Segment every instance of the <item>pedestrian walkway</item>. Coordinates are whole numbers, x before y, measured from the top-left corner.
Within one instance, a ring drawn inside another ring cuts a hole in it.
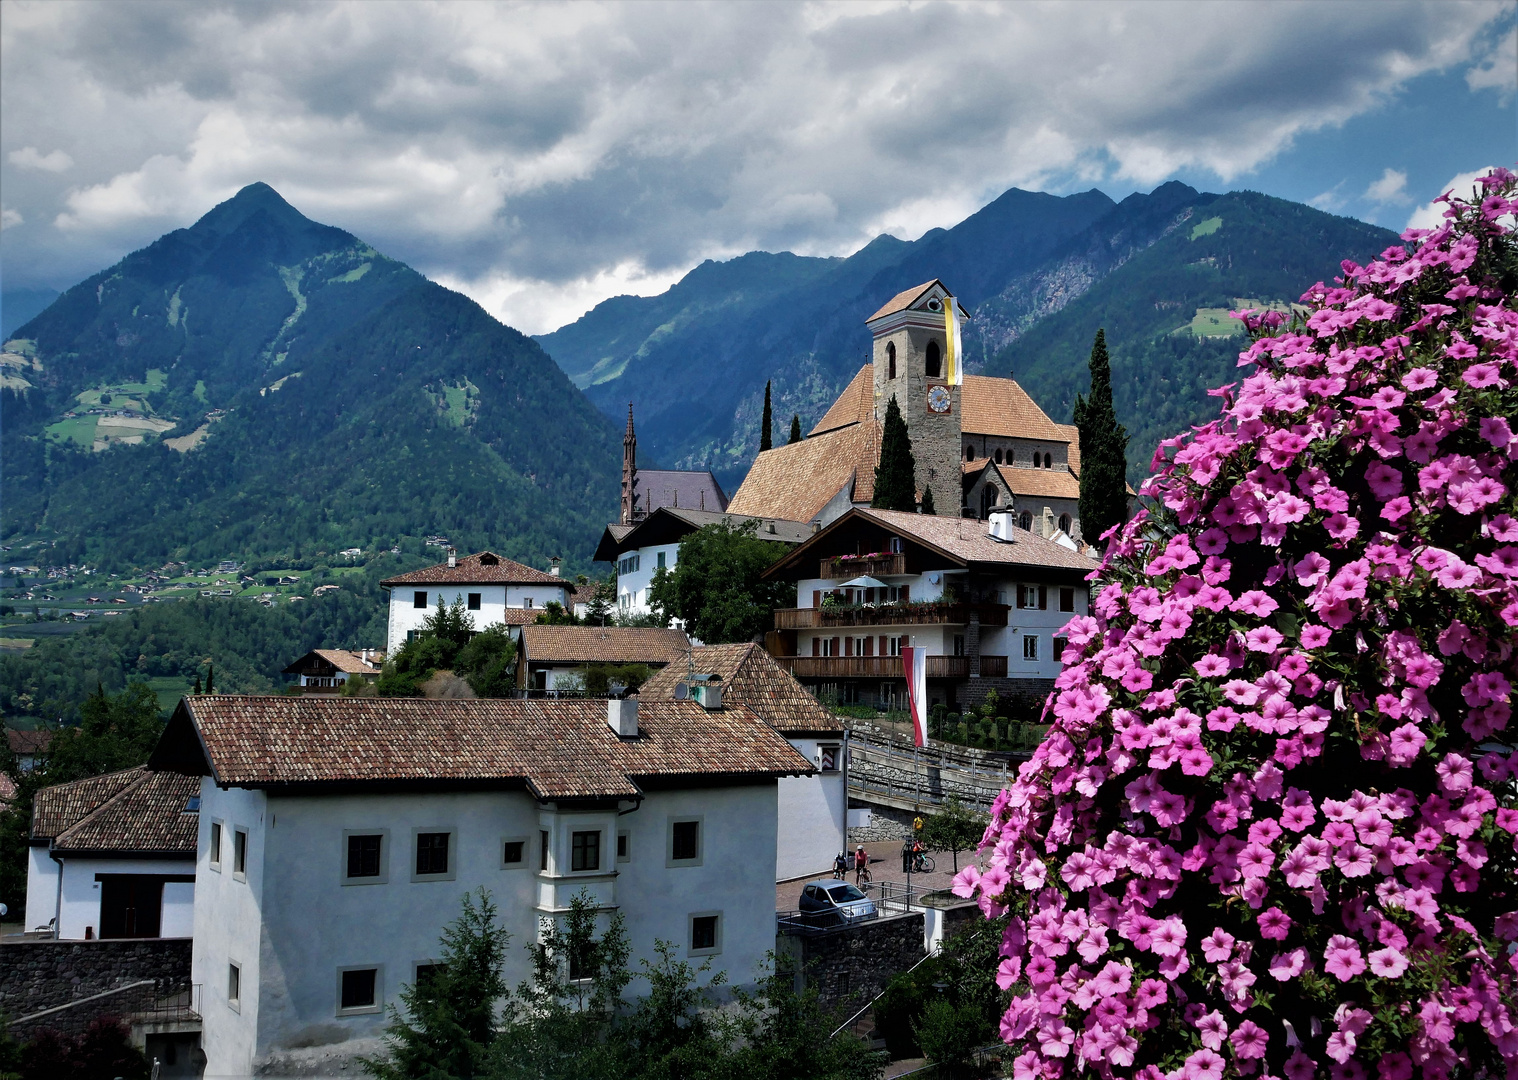
[[[872,878],[876,881],[906,882],[907,876],[902,872],[901,841],[878,841],[864,844],[870,858]],[[954,876],[953,857],[950,852],[928,852],[937,866],[932,874],[912,874],[911,886],[925,890],[948,889]],[[798,909],[801,891],[806,883],[820,879],[832,879],[830,870],[809,877],[778,883],[776,889],[776,911],[794,911]],[[974,850],[959,852],[959,864],[961,868],[975,861]],[[851,883],[855,880],[852,865],[845,879]]]

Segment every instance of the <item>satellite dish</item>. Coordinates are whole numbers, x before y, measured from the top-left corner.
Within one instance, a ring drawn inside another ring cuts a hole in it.
[[[690,687],[686,682],[682,681],[676,683],[673,693],[675,700],[683,701],[689,699],[690,695]]]

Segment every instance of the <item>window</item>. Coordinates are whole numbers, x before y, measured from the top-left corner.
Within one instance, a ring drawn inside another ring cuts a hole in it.
[[[997,449],[994,453],[994,459],[997,464],[1003,464],[1003,453],[1001,449]]]
[[[819,749],[819,768],[821,772],[838,772],[840,767],[840,748],[836,745],[821,745]]]
[[[1062,612],[1075,612],[1075,589],[1072,587],[1061,587],[1059,591],[1059,610]]]
[[[1023,657],[1025,661],[1037,661],[1039,658],[1039,638],[1035,635],[1023,635]]]
[[[666,561],[667,553],[662,551],[657,553],[656,560],[656,569],[665,569],[667,564]]]
[[[246,872],[248,837],[247,830],[237,828],[234,832],[234,843],[233,872],[235,876],[245,877]]]
[[[640,555],[636,553],[625,557],[619,561],[619,573],[624,574],[636,573],[640,568]]]
[[[425,609],[428,607],[427,598],[428,594],[425,590],[414,591],[413,598],[413,607],[419,609]]]
[[[467,593],[467,609],[473,611],[477,611],[481,609],[481,593]]]
[[[433,983],[443,972],[443,966],[433,961],[415,963],[413,985],[427,1000],[432,998],[431,988]]]
[[[1058,526],[1061,531],[1068,535],[1072,535],[1072,517],[1068,514],[1061,514],[1058,520]]]
[[[549,866],[550,840],[550,834],[546,829],[540,832],[540,870],[544,872],[548,872]]]
[[[1020,584],[1018,588],[1017,608],[1043,610],[1047,609],[1047,587],[1042,585]]]
[[[671,820],[668,865],[700,865],[702,860],[700,840],[701,818],[681,820]]]
[[[227,996],[228,1004],[235,1009],[240,1007],[240,981],[241,971],[239,963],[231,962],[228,971]]]
[[[953,642],[953,655],[957,657],[962,657],[966,655],[965,650],[965,639],[964,635],[954,635]]]
[[[939,377],[941,369],[941,351],[937,341],[929,341],[926,348],[925,373],[927,377],[934,378]]]
[[[339,969],[339,1014],[378,1012],[379,968],[369,967]]]
[[[415,854],[413,880],[452,880],[454,876],[454,861],[449,857],[454,830],[429,829],[414,831],[414,844]]]
[[[525,867],[525,850],[527,841],[525,837],[510,837],[502,839],[502,857],[501,864],[503,868],[512,868]]]
[[[720,952],[721,945],[720,922],[720,913],[696,913],[691,915],[689,925],[690,955],[711,955]]]
[[[1025,530],[1031,530],[1032,522],[1032,517],[1031,513],[1024,511],[1019,518],[1019,526]]]
[[[524,609],[530,609],[534,607],[534,598],[530,597],[526,597],[523,604]]]
[[[382,830],[345,831],[343,835],[346,849],[343,884],[378,884],[386,881],[386,833]]]
[[[600,831],[574,831],[571,836],[571,872],[597,871],[599,867]]]
[[[887,370],[887,380],[895,380],[897,376],[896,359],[896,349],[893,342],[886,343]]]
[[[617,835],[617,848],[616,857],[618,862],[630,862],[630,844],[629,833],[620,831]]]
[[[211,869],[220,872],[222,857],[222,823],[213,821],[210,826],[209,853],[209,864]]]

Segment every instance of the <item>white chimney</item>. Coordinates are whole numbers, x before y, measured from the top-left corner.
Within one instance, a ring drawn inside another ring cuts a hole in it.
[[[556,577],[560,576],[560,564],[561,560],[559,556],[555,556],[550,559],[551,565],[549,573]]]
[[[1015,542],[1013,531],[1013,513],[1010,507],[999,505],[992,508],[988,516],[988,532],[991,538],[999,542],[1010,543]]]
[[[449,568],[455,568],[457,562],[456,549],[452,547],[448,547],[448,564]]]
[[[696,684],[692,687],[693,695],[707,711],[720,711],[723,707],[723,685],[719,682],[704,682]]]
[[[612,698],[607,700],[608,724],[619,738],[632,738],[638,736],[638,700],[634,697],[627,698]]]

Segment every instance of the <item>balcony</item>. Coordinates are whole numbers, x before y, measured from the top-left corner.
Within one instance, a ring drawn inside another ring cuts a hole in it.
[[[876,577],[889,576],[902,576],[908,573],[904,554],[883,553],[869,556],[838,556],[821,559],[819,576],[826,580],[846,580],[865,575]]]
[[[969,623],[971,614],[978,612],[982,627],[1004,627],[1008,625],[1009,606],[989,603],[951,602],[947,603],[893,604],[790,609],[781,609],[774,612],[774,625],[777,630],[889,626],[964,625]]]
[[[900,656],[775,656],[776,662],[797,678],[904,678],[903,668]],[[970,657],[931,655],[926,658],[926,677],[937,679],[964,679],[970,676]],[[1007,674],[1007,657],[983,655],[980,659],[980,676],[990,678],[1004,678]]]

